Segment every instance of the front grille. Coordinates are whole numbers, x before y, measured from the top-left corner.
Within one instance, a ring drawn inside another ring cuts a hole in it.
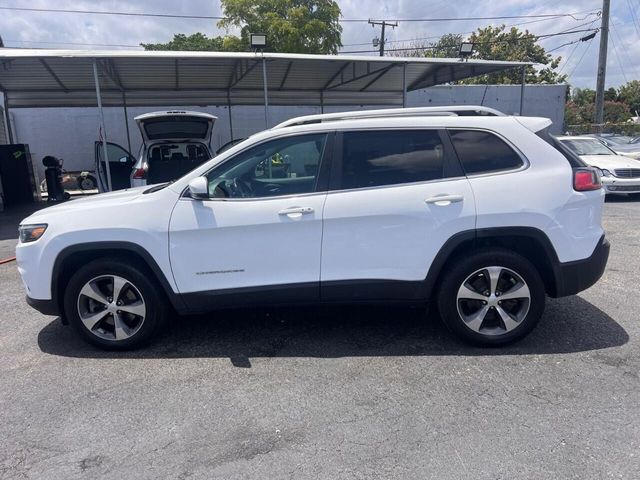
[[[640,168],[630,168],[626,169],[618,169],[614,170],[614,172],[615,176],[623,178],[640,178]]]
[[[636,192],[640,191],[640,185],[624,185],[616,186],[612,185],[607,187],[609,191],[617,191],[621,192],[628,191]]]

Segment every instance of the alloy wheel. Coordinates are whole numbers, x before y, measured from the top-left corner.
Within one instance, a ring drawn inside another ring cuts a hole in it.
[[[138,332],[144,322],[147,311],[143,296],[134,284],[122,277],[115,275],[102,275],[89,280],[78,293],[77,308],[80,319],[87,330],[98,337],[106,340],[119,341],[129,339]]]
[[[456,300],[458,313],[466,326],[475,332],[487,335],[500,335],[511,331],[518,327],[528,313],[531,303],[531,295],[528,285],[520,275],[508,268],[500,266],[489,266],[476,271],[467,277],[458,289]]]

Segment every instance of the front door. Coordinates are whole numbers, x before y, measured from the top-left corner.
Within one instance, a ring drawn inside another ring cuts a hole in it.
[[[109,172],[111,176],[111,189],[114,191],[131,187],[130,176],[135,162],[133,157],[129,152],[119,145],[111,142],[107,142],[107,153],[109,161]],[[94,145],[96,174],[98,181],[98,188],[100,192],[108,191],[107,168],[103,157],[104,151],[101,141],[96,141]]]
[[[180,292],[189,306],[197,311],[228,304],[269,303],[296,300],[303,302],[318,298],[319,292],[322,215],[326,194],[321,166],[326,160],[328,133],[284,137],[268,141],[236,155],[210,171],[207,176],[210,199],[198,200],[186,196],[177,203],[170,221],[170,257],[174,277]]]
[[[421,286],[436,255],[445,242],[456,233],[475,228],[476,214],[474,198],[470,185],[453,153],[445,133],[437,130],[418,129],[414,130],[390,130],[346,131],[338,140],[337,156],[332,174],[332,185],[325,204],[321,275],[322,300],[385,299],[418,299],[423,293]]]

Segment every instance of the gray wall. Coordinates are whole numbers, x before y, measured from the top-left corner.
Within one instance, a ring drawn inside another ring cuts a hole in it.
[[[69,170],[93,170],[93,145],[99,134],[99,124],[97,108],[81,107],[77,108],[47,108],[11,109],[11,118],[17,142],[29,144],[32,156],[39,170],[38,175],[43,178],[42,158],[46,155],[53,155],[65,159],[64,167]],[[498,109],[509,114],[518,113],[520,98],[520,86],[487,86],[439,86],[409,93],[407,97],[407,107],[426,106],[481,104]],[[564,119],[564,105],[566,85],[526,86],[524,115],[551,117],[557,134],[561,131]],[[211,106],[177,107],[166,106],[157,108],[137,107],[128,108],[129,126],[132,154],[137,155],[142,141],[133,117],[153,110],[188,109],[207,112],[218,117],[213,133],[212,143],[214,150],[230,139],[228,110],[226,106]],[[238,106],[232,108],[234,138],[246,137],[265,128],[263,106]],[[123,108],[104,108],[108,140],[127,148],[127,141]],[[271,106],[269,110],[269,122],[270,126],[296,116],[320,113],[320,107],[304,106],[293,107],[283,106]],[[349,105],[348,107],[326,107],[324,113],[359,109]],[[381,108],[363,105],[358,108]]]

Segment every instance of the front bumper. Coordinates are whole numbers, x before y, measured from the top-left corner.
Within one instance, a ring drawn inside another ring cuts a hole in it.
[[[45,315],[58,316],[60,315],[60,311],[59,307],[55,301],[51,299],[34,299],[26,295],[26,303],[33,308],[39,312]]]
[[[560,297],[573,295],[590,287],[596,283],[601,277],[604,272],[608,260],[610,249],[610,244],[603,234],[591,255],[591,256],[585,259],[563,263],[558,263],[555,269],[556,285],[556,291],[554,297]]]
[[[640,178],[630,178],[608,177],[602,177],[602,185],[606,193],[640,193]]]

